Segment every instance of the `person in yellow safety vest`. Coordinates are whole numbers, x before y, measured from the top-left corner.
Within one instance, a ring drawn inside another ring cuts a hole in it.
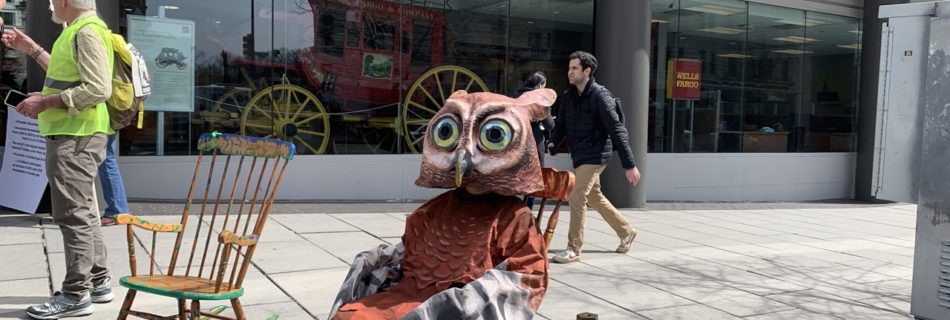
[[[110,97],[114,58],[110,30],[96,14],[96,0],[52,0],[52,20],[59,24],[66,22],[67,26],[57,39],[49,53],[16,28],[5,30],[0,39],[5,45],[28,55],[47,71],[43,91],[30,93],[16,108],[17,112],[29,117],[38,119],[39,132],[46,138],[46,172],[51,188],[52,215],[63,235],[66,271],[61,292],[55,293],[48,302],[28,307],[26,311],[29,316],[38,319],[51,319],[89,315],[94,311],[93,303],[105,303],[113,299],[107,261],[107,254],[101,230],[94,184],[99,167],[106,155],[107,137],[113,133],[105,101]]]

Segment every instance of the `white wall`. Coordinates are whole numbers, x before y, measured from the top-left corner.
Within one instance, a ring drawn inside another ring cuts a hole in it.
[[[649,171],[644,172],[648,201],[793,201],[850,198],[854,181],[854,153],[788,153],[762,154],[752,153],[668,154],[650,153],[647,160]],[[443,191],[416,187],[413,183],[418,176],[420,161],[419,155],[329,155],[325,156],[297,156],[290,164],[278,197],[283,200],[352,200],[397,201],[425,200]],[[195,156],[166,156],[162,157],[121,157],[119,161],[129,197],[135,199],[182,199],[186,197],[194,168]],[[570,159],[564,154],[547,161],[546,165],[563,169],[571,166]]]
[[[648,201],[668,200],[675,201],[797,201],[851,198],[853,191],[855,153],[707,153],[703,154],[649,154],[647,166],[649,171],[646,175]]]

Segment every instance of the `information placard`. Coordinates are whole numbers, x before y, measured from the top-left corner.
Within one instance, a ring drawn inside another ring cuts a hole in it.
[[[151,85],[151,95],[144,103],[145,110],[150,111],[194,112],[194,88],[195,22],[187,20],[129,15],[128,20],[128,41],[137,48],[143,57],[150,75]]]

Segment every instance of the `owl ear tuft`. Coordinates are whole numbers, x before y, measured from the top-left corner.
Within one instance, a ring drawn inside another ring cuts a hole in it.
[[[469,93],[464,90],[458,90],[454,92],[447,98],[450,99],[459,99],[464,97],[468,95],[468,94]]]
[[[538,121],[542,120],[550,114],[550,106],[554,104],[557,96],[556,92],[552,89],[546,88],[529,91],[524,93],[514,101],[514,105],[519,109],[528,113],[532,121]]]

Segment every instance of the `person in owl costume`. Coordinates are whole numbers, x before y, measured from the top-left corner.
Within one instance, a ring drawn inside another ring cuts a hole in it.
[[[384,245],[356,256],[330,314],[331,319],[531,319],[540,305],[548,284],[548,267],[543,238],[530,211],[519,196],[541,190],[544,186],[530,122],[546,118],[557,95],[552,89],[539,89],[525,93],[516,99],[492,93],[454,92],[429,123],[425,137],[420,175],[415,184],[423,187],[452,189],[428,201],[408,216],[402,242],[392,246]]]

